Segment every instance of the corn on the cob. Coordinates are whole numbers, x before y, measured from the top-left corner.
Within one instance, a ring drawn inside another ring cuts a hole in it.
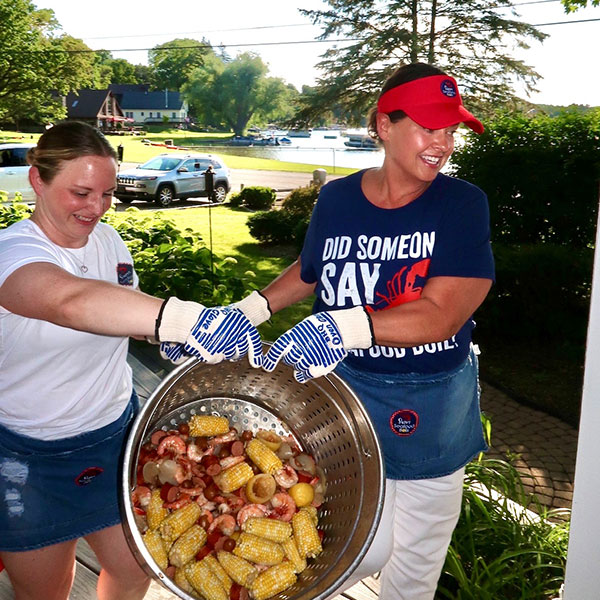
[[[198,519],[202,511],[200,507],[196,502],[192,502],[178,509],[166,517],[162,522],[159,527],[161,535],[169,547],[181,534],[192,526]]]
[[[272,474],[283,467],[282,462],[278,456],[260,440],[256,438],[251,439],[246,446],[246,452],[249,457],[254,463],[263,473]]]
[[[269,565],[274,565],[280,563],[284,557],[283,549],[280,544],[248,533],[242,532],[233,551],[234,554],[249,561],[260,564]]]
[[[195,437],[206,437],[227,434],[230,428],[228,419],[226,417],[222,417],[210,415],[193,415],[188,423],[189,429],[189,435]]]
[[[201,560],[203,561],[219,579],[222,585],[228,594],[229,594],[232,584],[232,579],[217,559],[213,554],[209,554]]]
[[[227,493],[235,491],[247,483],[254,475],[254,473],[250,465],[246,462],[242,462],[232,466],[213,477],[214,481],[221,491]]]
[[[242,525],[242,530],[249,533],[265,538],[272,541],[280,543],[291,537],[292,533],[292,528],[291,523],[263,517],[250,517]]]
[[[205,600],[229,600],[229,595],[224,588],[216,574],[202,561],[197,562],[190,562],[185,568],[185,576],[193,587],[203,596]]]
[[[195,597],[199,597],[198,596],[195,590],[189,582],[185,574],[185,567],[176,568],[174,577],[174,581],[176,585],[187,593]]]
[[[316,527],[318,524],[318,512],[316,507],[308,505],[310,506],[303,507],[299,510],[306,512],[310,515],[312,520]]]
[[[143,540],[145,545],[153,559],[162,570],[166,570],[168,566],[168,558],[166,549],[161,536],[157,529],[149,530],[143,535]]]
[[[206,530],[196,523],[190,527],[175,540],[168,553],[169,562],[176,567],[182,567],[188,562],[195,557],[198,552],[206,542],[207,536]]]
[[[251,585],[250,590],[250,594],[254,600],[264,600],[286,589],[295,583],[297,579],[293,566],[288,560],[269,568],[259,574]]]
[[[248,561],[227,551],[222,550],[217,552],[217,559],[227,573],[233,581],[242,586],[248,588],[258,573],[258,571],[254,565]]]
[[[317,555],[322,551],[322,547],[319,535],[309,511],[300,510],[292,516],[292,525],[294,537],[301,557],[313,557]]]
[[[153,530],[157,528],[169,513],[168,509],[163,507],[163,501],[160,495],[160,489],[156,489],[152,491],[149,504],[146,508],[146,516],[149,529]]]
[[[290,561],[293,566],[296,573],[301,573],[307,567],[307,563],[306,559],[301,556],[298,550],[294,537],[293,536],[281,543],[286,558]]]

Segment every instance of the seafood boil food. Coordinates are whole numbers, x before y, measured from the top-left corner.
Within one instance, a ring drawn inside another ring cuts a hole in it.
[[[317,510],[323,504],[326,487],[325,474],[310,455],[302,451],[291,437],[283,437],[271,430],[239,431],[232,427],[226,417],[211,415],[193,415],[189,421],[172,430],[156,430],[140,449],[137,467],[137,484],[132,493],[132,501],[137,525],[149,552],[160,569],[188,594],[207,600],[265,600],[293,585],[307,565],[307,560],[318,555],[322,549]]]

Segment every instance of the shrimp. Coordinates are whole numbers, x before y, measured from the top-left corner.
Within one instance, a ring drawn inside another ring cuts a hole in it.
[[[220,436],[216,436],[208,440],[209,446],[214,446],[225,443],[232,442],[238,438],[238,434],[237,429],[233,428],[226,434]]]
[[[229,494],[224,497],[221,497],[221,501],[218,506],[218,511],[223,514],[234,513],[238,511],[245,503],[242,498],[234,494]]]
[[[273,475],[274,478],[277,484],[283,488],[290,488],[298,482],[298,475],[295,469],[289,465],[284,465],[281,469],[277,470]]]
[[[203,493],[203,487],[189,487],[191,488],[180,487],[179,489],[182,494],[188,495],[193,497],[194,496],[202,497],[206,500]]]
[[[271,515],[279,520],[289,522],[292,518],[296,511],[296,505],[292,497],[285,492],[279,492],[272,497],[270,501],[273,508]]]
[[[186,496],[178,499],[173,502],[167,502],[163,503],[163,507],[166,508],[173,510],[176,510],[186,505],[191,502],[190,496]]]
[[[187,454],[190,459],[195,462],[200,462],[203,456],[210,454],[213,454],[214,448],[210,447],[205,450],[201,450],[195,443],[190,443],[187,447]]]
[[[151,497],[151,492],[149,488],[145,486],[137,486],[132,493],[132,501],[134,505],[139,507],[144,508],[149,504]]]
[[[234,517],[228,514],[223,514],[218,516],[217,516],[209,526],[207,530],[208,534],[212,533],[215,529],[217,529],[226,536],[230,536],[234,531],[236,527],[236,521]]]
[[[178,435],[170,435],[162,438],[158,446],[157,453],[161,456],[167,452],[170,452],[176,455],[185,454],[186,452],[186,445],[183,439]]]
[[[245,456],[227,456],[229,457],[222,458],[219,462],[220,466],[224,470],[245,461]]]
[[[246,520],[251,517],[265,517],[269,515],[270,511],[265,505],[261,504],[248,504],[240,509],[237,515],[237,521],[240,528]]]

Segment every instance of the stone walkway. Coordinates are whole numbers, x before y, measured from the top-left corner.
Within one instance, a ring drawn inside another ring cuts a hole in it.
[[[516,402],[492,386],[482,382],[481,409],[490,418],[492,442],[487,457],[506,459],[507,452],[517,456],[514,463],[521,476],[525,491],[536,495],[540,503],[550,508],[571,508],[577,446],[577,430],[554,417]]]

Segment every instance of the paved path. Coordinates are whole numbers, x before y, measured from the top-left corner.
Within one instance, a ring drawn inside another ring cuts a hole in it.
[[[481,410],[491,419],[492,444],[487,456],[495,458],[506,458],[506,452],[516,456],[515,465],[520,474],[525,491],[536,495],[540,503],[551,508],[571,508],[577,444],[577,430],[554,417],[532,408],[519,404],[495,388],[482,382]]]

